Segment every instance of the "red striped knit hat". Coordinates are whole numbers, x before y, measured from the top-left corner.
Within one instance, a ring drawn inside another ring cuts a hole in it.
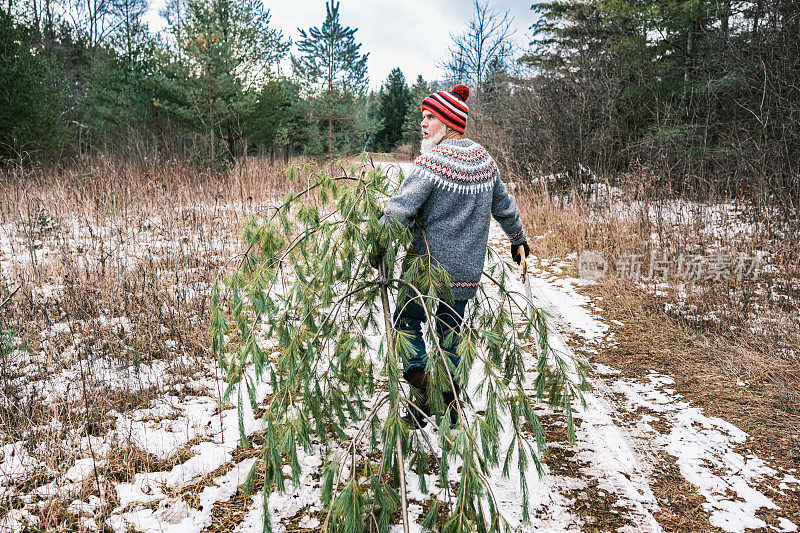
[[[450,91],[440,91],[432,94],[424,99],[421,105],[422,110],[428,109],[433,113],[449,127],[454,130],[462,134],[464,133],[467,121],[469,110],[465,102],[468,98],[469,94],[469,88],[464,85],[458,85]]]

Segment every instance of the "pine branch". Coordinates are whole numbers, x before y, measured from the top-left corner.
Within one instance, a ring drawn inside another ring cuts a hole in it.
[[[541,453],[544,436],[524,386],[526,378],[520,339],[536,330],[540,345],[535,399],[546,397],[564,411],[569,425],[573,425],[570,402],[580,394],[571,380],[570,358],[549,349],[544,312],[526,313],[516,292],[506,290],[506,267],[491,267],[489,275],[500,290],[500,301],[479,299],[454,348],[462,362],[455,368],[444,348],[454,343],[454,332],[434,336],[438,321],[432,310],[438,305],[454,314],[448,276],[429,255],[412,258],[401,279],[388,277],[384,266],[375,279],[365,257],[387,231],[378,225],[378,200],[391,194],[389,179],[364,160],[359,168],[353,167],[340,178],[330,178],[320,171],[303,192],[288,196],[263,224],[252,219],[244,232],[248,247],[239,269],[226,280],[224,307],[219,284],[215,284],[212,301],[212,335],[214,351],[227,375],[229,395],[239,383],[238,401],[256,402],[254,381],[270,379],[272,395],[261,418],[266,428],[262,459],[277,490],[284,491],[282,468],[290,464],[294,482],[298,481],[297,445],[310,446],[309,435],[317,435],[326,446],[330,438],[347,444],[327,457],[323,475],[323,501],[327,508],[324,530],[336,530],[368,523],[379,529],[387,528],[391,511],[400,508],[405,528],[409,528],[405,458],[410,458],[410,467],[423,477],[427,462],[420,455],[430,443],[426,434],[405,440],[407,430],[400,419],[400,409],[404,406],[436,425],[434,417],[423,414],[400,385],[400,359],[408,354],[408,340],[393,330],[387,287],[397,287],[399,301],[420,301],[429,326],[427,338],[435,349],[429,360],[430,392],[440,427],[440,480],[446,479],[450,461],[464,460],[458,498],[453,503],[446,481],[441,481],[451,513],[449,524],[467,528],[492,528],[503,523],[489,480],[490,469],[504,459],[504,476],[517,443],[520,469],[525,472],[529,454],[541,472],[538,456],[528,450],[521,420],[531,422]],[[479,388],[487,395],[487,409],[469,424],[465,410],[472,403],[468,390],[456,396],[456,382],[465,382],[475,362],[483,363],[485,378]],[[394,264],[399,243],[411,243],[409,229],[390,228],[386,265]],[[460,428],[455,434],[447,429],[447,417],[441,417],[443,391],[451,391]],[[364,438],[371,431],[370,448],[383,451],[378,470],[368,458],[363,471],[357,468]],[[368,353],[367,330],[380,329],[376,315],[383,310],[384,339],[376,355]],[[511,413],[512,447],[500,450],[499,412]],[[278,358],[270,360],[256,341],[266,335],[277,339]],[[374,363],[382,364],[389,392],[375,394]],[[390,401],[389,416],[378,432],[378,411]],[[516,331],[517,308],[529,319],[524,329]],[[319,200],[303,204],[296,200],[317,189]],[[367,487],[358,482],[362,473],[367,476]],[[527,483],[521,477],[521,489],[527,495]],[[391,470],[390,480],[384,480],[384,470]],[[514,331],[511,343],[507,342],[509,330]],[[244,381],[248,394],[240,392]]]
[[[409,533],[408,505],[407,498],[405,476],[405,466],[403,457],[401,435],[398,431],[396,438],[396,450],[400,482],[402,514],[404,533]],[[381,280],[381,299],[384,317],[385,327],[388,349],[394,355],[394,342],[392,334],[393,329],[390,316],[390,309],[388,297],[386,281],[387,275],[385,264],[381,264],[379,268],[379,273]]]

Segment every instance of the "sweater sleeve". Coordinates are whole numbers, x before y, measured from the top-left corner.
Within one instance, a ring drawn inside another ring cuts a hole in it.
[[[407,226],[411,223],[419,210],[429,196],[434,186],[433,181],[422,174],[415,165],[402,182],[397,193],[387,201],[381,223],[385,225],[390,222]]]
[[[527,240],[523,228],[520,213],[517,207],[515,199],[509,194],[503,182],[501,181],[499,172],[495,173],[492,203],[492,216],[500,225],[509,238],[512,245],[517,245]]]

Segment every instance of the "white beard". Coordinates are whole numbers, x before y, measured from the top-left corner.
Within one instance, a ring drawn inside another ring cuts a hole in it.
[[[430,136],[428,139],[422,139],[420,149],[421,155],[429,152],[441,142],[445,136],[447,132],[447,128],[443,127],[438,134]]]

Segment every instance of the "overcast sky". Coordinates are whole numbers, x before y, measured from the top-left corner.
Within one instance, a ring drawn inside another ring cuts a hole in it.
[[[451,35],[465,31],[467,21],[472,18],[472,0],[341,0],[339,12],[341,25],[357,28],[355,39],[362,44],[361,51],[369,53],[368,74],[371,88],[378,89],[393,68],[400,67],[410,86],[420,73],[427,82],[442,78],[444,73],[437,66],[437,62],[445,58]],[[294,42],[299,38],[298,27],[305,29],[323,24],[326,12],[324,0],[285,0],[281,1],[263,0],[272,15],[271,24]],[[516,28],[515,41],[524,48],[530,40],[528,27],[533,23],[530,0],[490,0],[490,5],[500,12],[510,11]],[[152,30],[159,30],[164,24],[157,13],[164,0],[153,0],[153,6],[147,17]]]

